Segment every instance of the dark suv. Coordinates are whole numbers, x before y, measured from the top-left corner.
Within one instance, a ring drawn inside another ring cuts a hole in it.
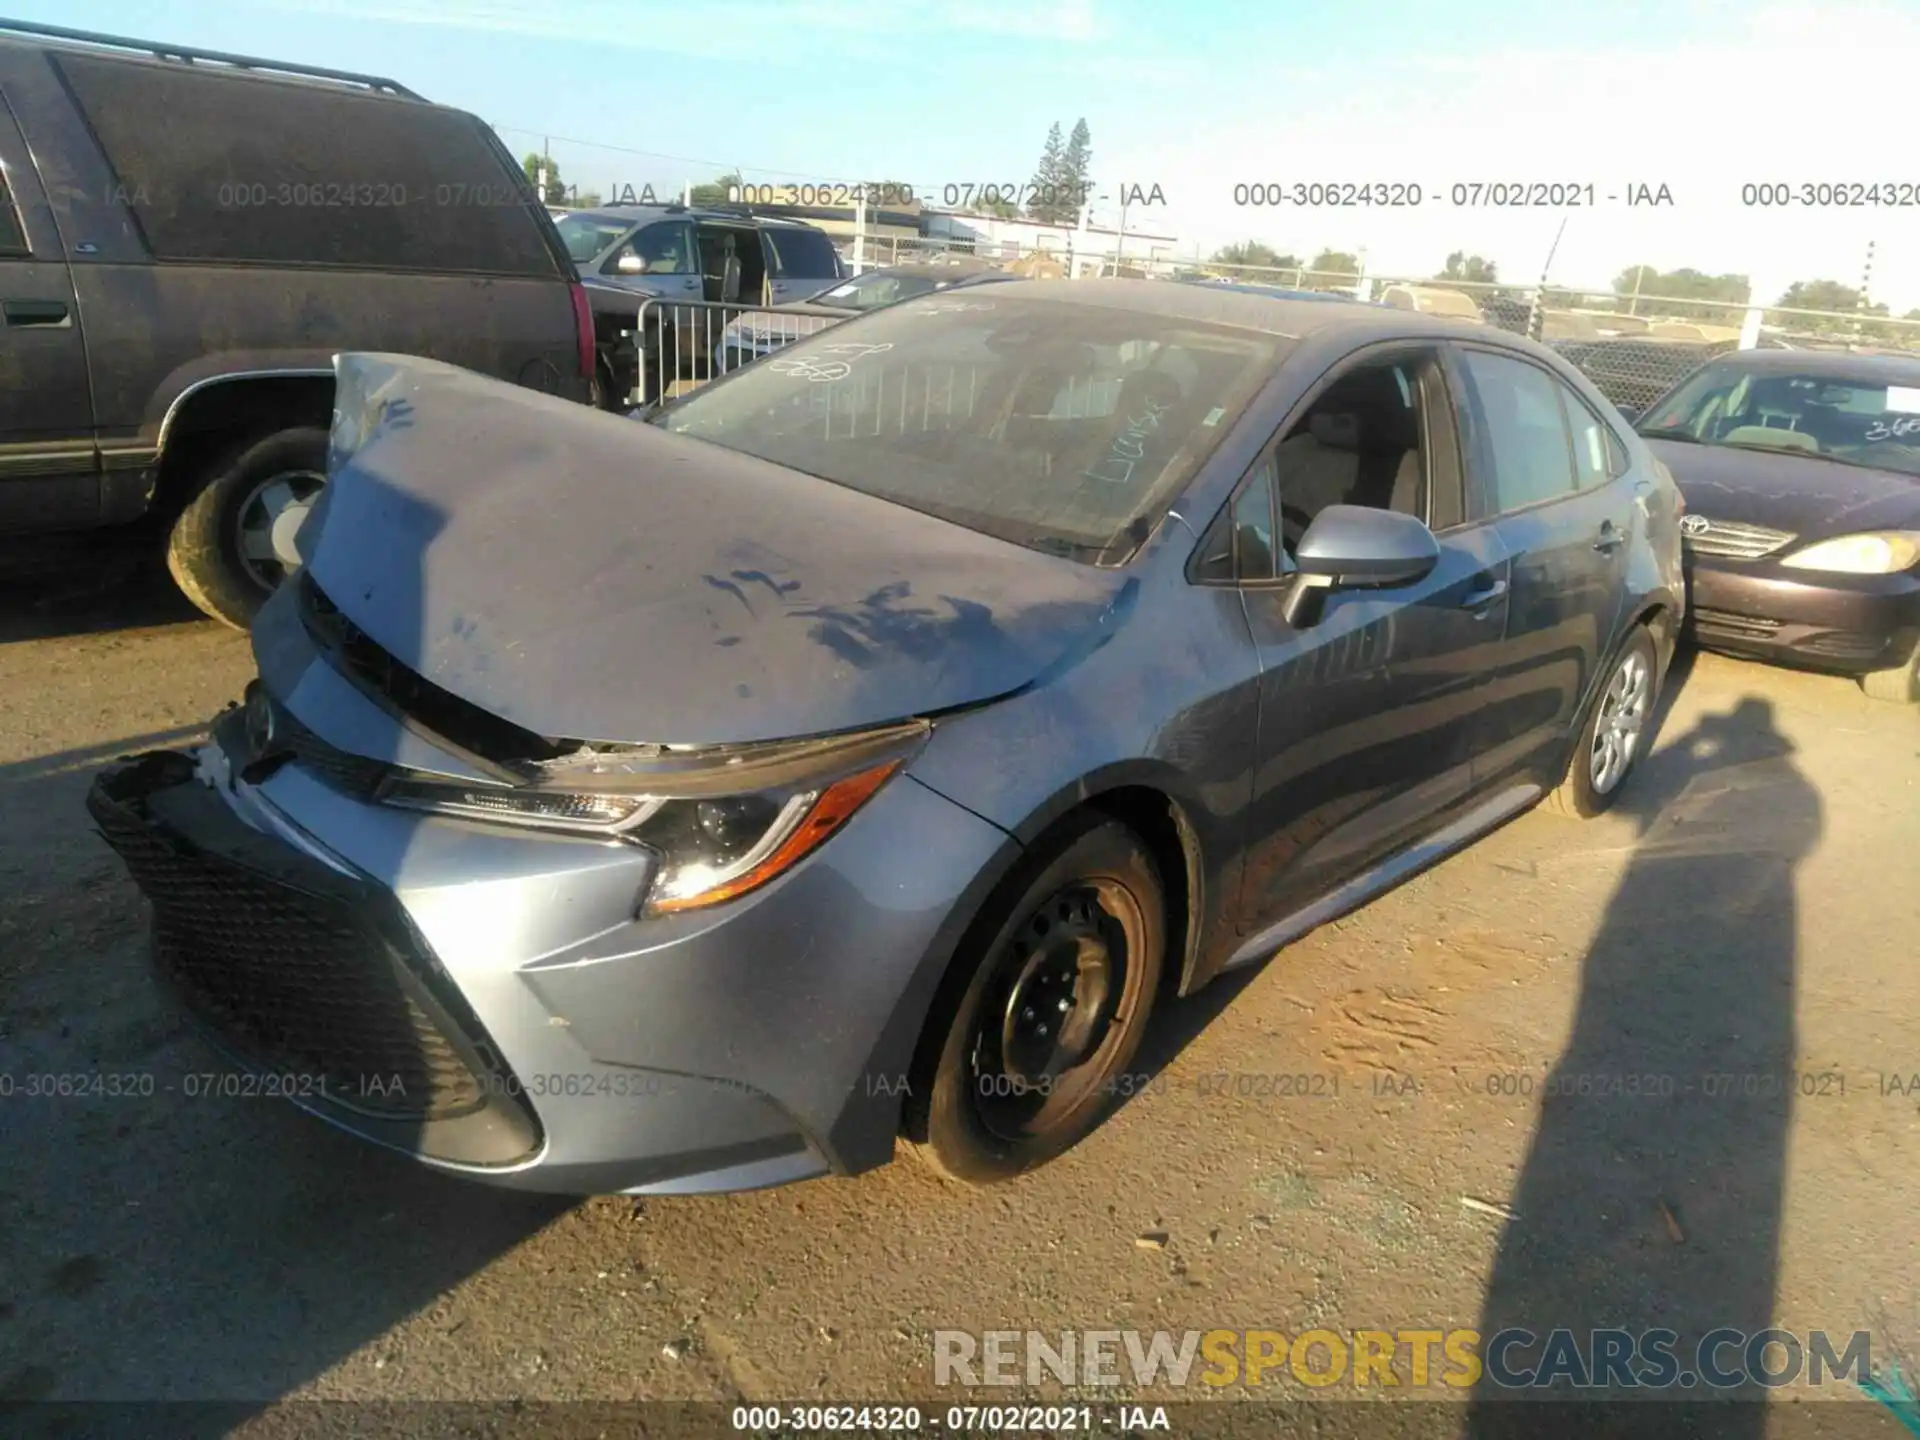
[[[291,539],[325,476],[337,351],[387,351],[426,355],[550,393],[586,400],[592,365],[591,313],[571,261],[521,170],[481,120],[428,102],[389,80],[13,22],[0,22],[0,421],[0,536],[88,530],[150,518],[166,526],[169,568],[185,593],[209,615],[242,626],[294,563]]]

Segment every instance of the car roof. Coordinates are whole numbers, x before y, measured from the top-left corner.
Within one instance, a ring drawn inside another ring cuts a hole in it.
[[[1459,319],[1363,303],[1331,304],[1323,301],[1276,297],[1239,286],[1196,284],[1176,280],[1100,278],[1075,281],[1024,279],[1008,282],[1000,292],[1011,298],[1050,299],[1140,312],[1298,339],[1335,330],[1350,330],[1361,344],[1370,338],[1453,338],[1484,344],[1494,340],[1530,354],[1549,356],[1554,352],[1525,338]]]
[[[189,71],[196,74],[231,75],[283,85],[295,85],[411,102],[448,110],[387,77],[220,51],[152,42],[141,39],[34,22],[0,19],[0,47],[102,57],[154,68]]]
[[[1859,354],[1845,351],[1755,349],[1730,351],[1716,358],[1720,364],[1733,364],[1756,373],[1795,373],[1821,378],[1883,381],[1892,384],[1920,385],[1920,355]]]

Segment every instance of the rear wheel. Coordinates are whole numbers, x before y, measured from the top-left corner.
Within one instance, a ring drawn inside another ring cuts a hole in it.
[[[235,628],[246,628],[268,596],[300,563],[292,541],[326,481],[328,432],[322,427],[294,427],[241,443],[211,468],[210,476],[175,522],[168,541],[167,565],[180,590],[203,612]]]
[[[1915,650],[1902,667],[1890,670],[1871,672],[1861,677],[1862,690],[1871,698],[1896,703],[1920,703],[1920,644],[1916,644]]]
[[[1033,874],[975,954],[965,990],[934,1023],[945,1028],[929,1082],[916,1085],[907,1129],[921,1158],[947,1177],[978,1185],[1009,1179],[1057,1157],[1097,1127],[1125,1091],[1122,1075],[1138,1049],[1160,981],[1165,949],[1164,890],[1152,857],[1130,829],[1105,817],[1092,816],[1053,845],[1054,858]]]
[[[1608,675],[1575,744],[1566,776],[1548,799],[1549,809],[1575,818],[1590,818],[1610,809],[1650,738],[1660,676],[1653,639],[1644,626],[1637,626],[1613,658]]]

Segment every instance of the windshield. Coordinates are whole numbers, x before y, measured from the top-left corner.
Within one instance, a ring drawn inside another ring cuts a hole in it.
[[[571,258],[576,264],[590,261],[633,229],[631,222],[601,218],[580,214],[569,214],[556,221],[556,227]]]
[[[1885,379],[1851,378],[1795,372],[1756,372],[1739,363],[1709,364],[1651,410],[1638,428],[1646,437],[1809,454],[1836,461],[1920,475],[1920,367],[1916,367],[1911,385],[1889,384]]]
[[[1035,298],[993,298],[992,287],[919,299],[834,327],[679,400],[652,419],[663,428],[753,455],[1033,548],[1098,561],[1129,555],[1269,375],[1285,342],[1279,337],[1118,308]]]
[[[819,304],[860,311],[876,309],[914,296],[927,294],[939,288],[939,282],[930,276],[893,274],[883,271],[872,271],[840,283],[811,297],[813,301]]]

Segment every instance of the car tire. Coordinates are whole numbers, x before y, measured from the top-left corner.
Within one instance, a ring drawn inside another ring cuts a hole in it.
[[[976,924],[954,974],[965,990],[937,1008],[928,1039],[939,1043],[928,1074],[910,1088],[906,1130],[913,1151],[938,1174],[976,1187],[1004,1181],[1036,1168],[1071,1148],[1100,1124],[1127,1089],[1125,1070],[1135,1056],[1159,991],[1166,943],[1165,896],[1157,865],[1133,830],[1100,814],[1088,814],[1028,863],[1016,896]]]
[[[1547,808],[1565,817],[1588,819],[1603,813],[1613,805],[1651,739],[1661,679],[1654,640],[1645,626],[1637,624],[1610,659],[1607,676],[1598,690],[1571,753],[1563,780],[1547,798]]]
[[[1903,704],[1920,703],[1920,643],[1902,667],[1867,673],[1859,679],[1865,695],[1877,700]]]
[[[269,506],[278,503],[276,486],[283,484],[303,504],[324,485],[329,437],[326,428],[302,425],[242,441],[208,469],[208,478],[175,521],[167,545],[167,565],[178,587],[194,605],[213,618],[237,629],[246,629],[289,566],[248,553],[246,537],[260,538],[262,514],[267,514],[267,532],[273,527]]]

